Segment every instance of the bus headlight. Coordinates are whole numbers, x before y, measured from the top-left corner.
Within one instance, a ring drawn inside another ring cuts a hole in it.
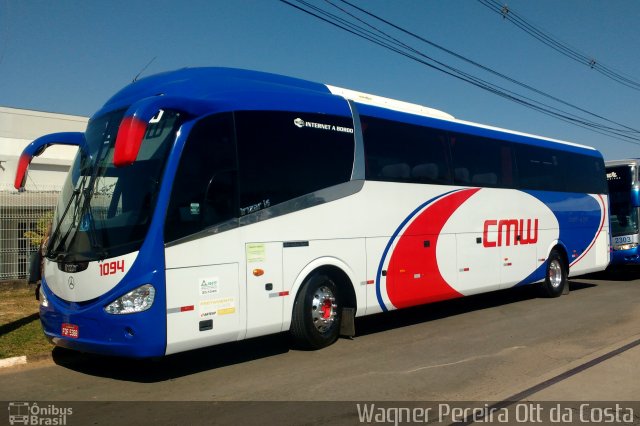
[[[126,314],[142,312],[150,308],[153,303],[155,295],[155,290],[153,286],[149,284],[146,284],[131,291],[115,300],[104,308],[105,312],[112,314]]]
[[[614,250],[620,251],[623,250],[629,250],[638,247],[638,244],[636,243],[631,243],[629,244],[623,244],[618,246],[614,246]]]
[[[38,291],[39,291],[39,297],[40,305],[45,308],[49,307],[49,303],[46,295],[42,288],[42,285],[41,285]]]

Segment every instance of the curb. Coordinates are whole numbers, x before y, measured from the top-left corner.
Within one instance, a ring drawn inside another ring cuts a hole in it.
[[[28,363],[50,359],[51,359],[52,355],[51,353],[45,353],[28,356],[24,355],[10,358],[0,359],[0,369],[5,368],[14,367],[20,365],[24,365]]]
[[[22,365],[27,363],[27,357],[25,356],[20,356],[16,357],[8,358],[4,359],[0,359],[0,368],[4,368],[11,367],[19,365]]]

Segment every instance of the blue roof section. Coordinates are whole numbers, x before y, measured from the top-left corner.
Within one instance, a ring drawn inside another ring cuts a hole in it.
[[[482,127],[473,123],[465,123],[411,114],[364,104],[356,104],[360,115],[367,115],[383,119],[393,120],[418,125],[426,126],[442,130],[467,134],[494,139],[561,150],[595,157],[602,158],[601,153],[594,148],[581,146],[569,143],[557,142],[532,135],[527,135],[515,133]]]
[[[163,96],[182,98],[186,103],[191,99],[211,104],[210,113],[235,110],[286,110],[304,112],[316,112],[348,116],[352,115],[348,106],[341,96],[333,95],[326,85],[276,74],[241,69],[214,67],[202,68],[187,68],[158,74],[143,78],[128,85],[113,96],[94,116],[99,116],[106,112],[128,107],[142,99]],[[518,134],[506,130],[485,128],[480,125],[446,120],[402,112],[385,108],[357,103],[359,113],[398,121],[491,138],[558,149],[603,158],[596,149],[548,140],[531,135]]]
[[[214,102],[218,105],[223,104],[231,108],[235,106],[243,106],[250,110],[252,105],[259,106],[276,103],[279,99],[274,97],[275,93],[285,98],[289,95],[300,94],[323,96],[333,96],[325,85],[304,80],[270,73],[230,68],[208,67],[210,68],[187,68],[158,74],[143,78],[128,85],[110,98],[96,116],[108,111],[123,108],[145,98],[162,95],[209,101]]]

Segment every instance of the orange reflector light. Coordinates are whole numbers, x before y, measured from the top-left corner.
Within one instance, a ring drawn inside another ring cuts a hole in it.
[[[264,270],[258,268],[253,270],[253,275],[257,277],[264,275]]]

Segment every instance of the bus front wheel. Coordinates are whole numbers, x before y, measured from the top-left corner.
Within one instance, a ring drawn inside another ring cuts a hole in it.
[[[335,342],[339,335],[341,316],[342,302],[336,284],[328,275],[318,274],[310,277],[306,280],[298,294],[294,303],[290,332],[296,345],[304,349],[319,349],[330,345]]]
[[[557,250],[552,250],[547,260],[546,276],[541,289],[544,296],[549,297],[558,297],[562,294],[564,289],[568,284],[567,280],[568,274],[567,268],[563,258]]]

